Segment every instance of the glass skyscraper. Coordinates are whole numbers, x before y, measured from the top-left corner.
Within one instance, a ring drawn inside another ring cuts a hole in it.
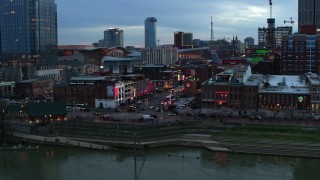
[[[23,66],[31,66],[37,69],[43,69],[55,66],[58,58],[57,44],[57,7],[54,0],[0,0],[0,18],[1,64],[2,67]]]
[[[145,22],[145,48],[155,48],[156,46],[156,25],[157,19],[154,17],[150,17],[146,18],[144,22]]]

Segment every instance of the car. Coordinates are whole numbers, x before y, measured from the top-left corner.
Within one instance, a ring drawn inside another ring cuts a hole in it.
[[[171,116],[175,116],[177,115],[173,113],[169,113],[166,115]]]
[[[251,119],[260,120],[262,119],[262,117],[258,115],[255,115],[251,117]]]
[[[130,108],[129,107],[128,112],[135,112],[136,110],[137,109]]]
[[[152,109],[155,107],[153,106],[148,107],[151,109]]]
[[[103,114],[105,115],[101,116],[101,119],[106,120],[111,120],[112,119],[110,114]]]
[[[101,112],[97,111],[96,110],[95,115],[100,115],[100,113]]]
[[[117,108],[113,110],[115,111],[113,112],[121,112],[121,110]]]

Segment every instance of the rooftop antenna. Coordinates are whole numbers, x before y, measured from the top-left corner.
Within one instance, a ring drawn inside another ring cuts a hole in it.
[[[213,30],[213,26],[212,15],[211,18],[211,42],[213,42],[214,38]]]

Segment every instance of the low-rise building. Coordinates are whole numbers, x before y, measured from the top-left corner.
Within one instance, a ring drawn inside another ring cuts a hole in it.
[[[24,98],[29,98],[44,97],[48,95],[52,95],[53,89],[53,80],[50,78],[43,79],[37,78],[35,79],[33,79],[21,81],[16,82],[16,89],[15,87],[17,97]]]
[[[304,74],[306,75],[306,81],[308,85],[310,88],[310,108],[312,115],[319,115],[320,111],[320,82],[319,75],[315,74],[317,73],[310,73],[312,72]]]
[[[141,54],[141,58],[143,63],[144,62],[147,64],[151,64],[170,65],[175,65],[178,60],[178,50],[177,48],[169,47],[160,47],[158,48],[150,48],[142,49]]]
[[[202,100],[201,104],[202,108],[219,108],[223,107],[227,108],[234,109],[234,115],[245,115],[252,114],[257,108],[257,97],[258,87],[260,79],[260,75],[252,75],[250,66],[238,65],[235,69],[231,70],[227,70],[223,72],[216,75],[203,83],[201,88]]]
[[[133,74],[129,75],[117,76],[112,77],[94,76],[83,76],[75,77],[71,78],[71,82],[67,84],[54,85],[54,101],[63,101],[69,104],[82,104],[86,107],[93,108],[115,108],[121,104],[128,103],[134,101],[139,98],[146,95],[152,91],[152,84],[149,79],[145,79],[143,75]]]
[[[312,79],[312,73],[309,77],[294,75],[271,75],[251,74],[251,70],[250,66],[241,65],[232,70],[228,70],[218,74],[202,84],[201,91],[202,108],[218,108],[225,107],[233,110],[233,115],[253,115],[262,109],[270,112],[274,112],[274,115],[278,114],[277,117],[286,118],[292,118],[296,117],[295,113],[300,113],[298,117],[309,117],[310,113],[314,114],[318,111],[319,105],[318,97],[320,97],[320,93],[317,93],[317,89],[320,83],[319,84],[317,76],[313,75],[314,79]],[[313,92],[309,90],[313,88]]]
[[[258,95],[259,95],[258,102],[258,108],[266,109],[277,112],[284,111],[288,113],[287,116],[291,118],[293,111],[298,111],[306,113],[309,113],[310,109],[310,88],[307,83],[304,76],[292,75],[267,75],[262,78],[261,84],[260,82],[259,86]]]

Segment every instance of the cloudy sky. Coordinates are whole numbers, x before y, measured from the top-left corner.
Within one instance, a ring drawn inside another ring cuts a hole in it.
[[[144,47],[144,19],[147,17],[156,17],[158,21],[157,24],[157,38],[160,44],[173,44],[173,33],[177,31],[192,32],[195,39],[210,40],[211,33],[211,15],[213,20],[214,39],[220,39],[227,38],[232,39],[233,35],[237,35],[239,40],[243,41],[244,37],[253,37],[257,45],[257,31],[258,27],[267,27],[266,19],[270,17],[270,8],[268,0],[116,0],[56,0],[58,11],[58,23],[59,45],[84,44],[91,44],[103,38],[103,31],[109,28],[117,27],[124,31],[124,46],[132,45],[139,47]],[[293,25],[293,32],[297,31],[298,7],[298,0],[273,0],[272,13],[272,17],[276,19],[276,26],[291,26],[291,24],[284,24],[283,20],[290,20],[291,16],[295,22]]]

